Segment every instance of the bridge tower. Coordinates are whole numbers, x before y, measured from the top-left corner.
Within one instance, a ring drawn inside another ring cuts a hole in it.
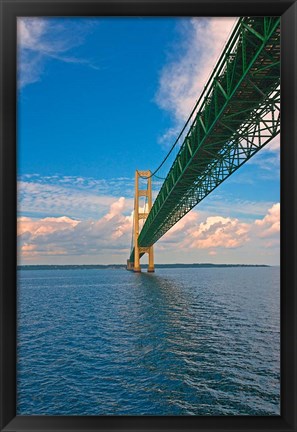
[[[138,242],[139,234],[139,224],[140,220],[146,220],[150,211],[152,207],[152,190],[151,171],[140,171],[136,170],[135,175],[135,188],[134,211],[134,224],[133,229],[134,245],[134,263],[130,262],[130,260],[127,261],[127,269],[136,272],[141,272],[140,261],[141,256],[145,254],[143,253],[148,253],[148,272],[154,272],[154,257],[153,246],[147,247],[143,247],[139,246]],[[147,205],[141,213],[139,210],[139,197],[147,197]],[[143,178],[147,180],[147,189],[139,189],[139,178]]]

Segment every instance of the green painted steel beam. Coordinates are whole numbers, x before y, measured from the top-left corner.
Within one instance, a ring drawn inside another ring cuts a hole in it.
[[[221,183],[280,132],[280,17],[245,17],[240,18],[202,94],[196,116],[171,167],[139,236],[139,246],[144,247],[151,246],[187,213]],[[134,252],[133,249],[129,260],[133,262]]]

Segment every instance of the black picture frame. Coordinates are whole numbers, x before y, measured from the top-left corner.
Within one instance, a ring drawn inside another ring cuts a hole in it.
[[[1,191],[0,259],[1,283],[1,327],[0,426],[1,431],[82,431],[127,430],[160,431],[168,430],[231,431],[297,431],[296,367],[297,363],[296,351],[297,345],[296,318],[297,314],[296,301],[296,228],[297,214],[296,210],[297,150],[297,109],[297,1],[267,0],[254,1],[237,0],[160,0],[122,0],[87,0],[49,1],[43,0],[0,0],[0,25],[1,71],[0,75],[1,153],[0,185]],[[263,417],[239,416],[213,417],[129,416],[125,417],[97,416],[16,416],[16,202],[16,62],[16,17],[21,16],[243,16],[245,15],[270,15],[281,16],[281,415]]]

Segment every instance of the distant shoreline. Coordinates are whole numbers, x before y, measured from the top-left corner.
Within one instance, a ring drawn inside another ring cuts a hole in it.
[[[17,270],[72,270],[76,269],[80,270],[87,269],[100,269],[104,270],[113,269],[126,269],[126,266],[123,264],[111,264],[107,265],[23,265],[17,266]],[[270,265],[260,264],[223,264],[201,263],[184,264],[178,263],[173,264],[155,264],[155,269],[162,268],[213,268],[248,267],[271,267]],[[142,267],[144,269],[148,268],[145,263]]]

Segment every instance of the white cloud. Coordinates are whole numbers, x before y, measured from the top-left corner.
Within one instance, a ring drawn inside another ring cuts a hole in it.
[[[39,81],[44,69],[46,60],[51,58],[60,61],[68,63],[77,63],[86,65],[95,69],[99,69],[91,61],[73,56],[69,55],[70,50],[82,44],[87,30],[91,24],[85,20],[79,24],[71,19],[67,20],[73,25],[67,27],[63,24],[61,19],[32,17],[19,17],[17,20],[18,61],[18,81],[20,88],[32,83]]]
[[[47,28],[47,24],[45,19],[41,18],[18,18],[17,23],[17,27],[18,41],[19,45],[23,48],[34,50],[34,51],[38,51],[42,49],[45,50],[45,46],[43,49],[42,38]]]
[[[120,215],[123,210],[125,206],[125,199],[126,198],[122,197],[117,201],[115,202],[110,206],[110,210],[109,212],[105,217],[108,221],[114,218],[115,217]]]
[[[156,96],[157,103],[162,108],[170,112],[179,126],[187,119],[194,105],[205,85],[209,76],[213,69],[222,50],[224,45],[227,41],[231,30],[238,18],[204,18],[200,17],[188,19],[183,22],[181,31],[183,39],[182,45],[173,49],[174,53],[173,59],[163,68],[160,77],[159,89]],[[171,138],[170,131],[163,135]],[[180,55],[176,54],[181,51]]]
[[[259,219],[255,221],[255,224],[258,229],[258,235],[262,238],[270,238],[276,236],[278,237],[280,232],[280,204],[276,203],[269,209],[267,214],[263,219]]]
[[[133,215],[133,201],[121,197],[117,199],[110,197],[109,203],[104,212],[101,206],[101,215],[94,218],[84,219],[67,216],[34,218],[25,216],[21,216],[18,220],[18,234],[21,263],[101,263],[124,262],[128,258],[131,239]],[[190,262],[191,257],[198,257],[204,250],[204,263],[206,254],[218,262],[248,262],[249,257],[259,263],[259,257],[266,256],[273,260],[279,252],[280,206],[278,202],[268,208],[261,218],[245,220],[235,217],[218,215],[214,211],[210,214],[193,210],[183,217],[156,245],[156,262],[172,262],[174,254],[179,257],[179,261]],[[83,206],[87,201],[85,196],[78,197],[74,195],[70,200],[74,199],[77,205]],[[62,201],[67,208],[67,192],[59,198],[62,209]],[[41,201],[40,205],[44,205],[46,201]],[[230,250],[228,257],[225,252]],[[193,258],[192,262],[198,260]]]
[[[18,217],[18,235],[26,235],[27,232],[36,236],[43,235],[66,229],[70,227],[75,227],[81,221],[74,220],[65,216],[56,218],[52,217],[43,218],[43,219],[36,220],[26,217]]]
[[[164,242],[178,242],[180,248],[190,248],[211,249],[219,247],[228,248],[237,248],[249,241],[248,233],[249,231],[249,224],[240,221],[236,218],[217,216],[208,216],[204,221],[200,222],[200,213],[196,211],[193,211],[189,213],[174,226],[164,237]]]
[[[126,209],[126,203],[125,198],[121,197],[120,199],[112,203],[107,213],[102,217],[96,220],[74,220],[68,217],[34,219],[27,217],[22,217],[18,218],[18,240],[21,262],[31,262],[35,260],[45,260],[49,256],[66,256],[71,258],[71,256],[84,256],[89,255],[100,261],[99,256],[116,251],[120,251],[128,255],[131,238],[132,216],[131,214],[127,216],[123,214]]]
[[[61,216],[66,215],[73,218],[85,219],[90,218],[96,218],[104,214],[112,203],[124,192],[127,197],[126,204],[132,208],[133,204],[133,179],[119,178],[110,179],[109,181],[102,179],[86,178],[71,176],[41,176],[28,174],[21,177],[18,183],[18,209],[19,213],[25,216]]]
[[[209,253],[213,256],[218,254],[218,250],[229,249],[237,249],[249,244],[257,248],[268,248],[272,245],[279,248],[280,214],[280,204],[276,203],[270,208],[266,209],[266,215],[261,219],[255,219],[247,222],[238,218],[226,217],[214,215],[207,215],[198,211],[193,210],[186,215],[170,230],[165,235],[160,241],[159,250],[165,250],[173,244],[180,250],[199,249],[209,249]]]
[[[225,192],[222,193],[218,188],[218,191],[214,191],[199,204],[200,214],[210,215],[211,214],[218,214],[224,217],[230,217],[251,220],[256,217],[261,217],[273,203],[269,201],[252,201],[241,198],[237,198]],[[228,180],[229,183],[233,182],[232,175]],[[235,178],[234,182],[238,183],[238,179]],[[240,185],[245,182],[240,181]],[[239,179],[242,180],[242,175]]]
[[[279,134],[275,137],[268,143],[248,162],[251,165],[256,165],[259,169],[258,174],[261,178],[266,180],[278,178],[280,174],[280,150],[281,152],[280,143],[280,134]]]
[[[271,140],[264,148],[265,149],[270,152],[276,152],[278,155],[280,152],[280,141],[281,135],[279,134]]]
[[[248,224],[240,222],[237,218],[226,218],[219,216],[215,216],[213,217],[208,217],[205,222],[201,223],[192,234],[194,240],[191,245],[191,247],[206,248],[222,247],[227,248],[236,248],[241,246],[249,240],[248,234],[249,228]]]
[[[178,135],[204,88],[211,73],[238,18],[223,17],[203,18],[199,17],[185,20],[180,26],[182,42],[177,45],[173,46],[169,61],[160,73],[159,88],[156,95],[157,104],[173,116],[173,126],[163,133],[159,140],[160,144],[167,148],[171,147]],[[259,175],[264,181],[279,175],[280,159],[280,136],[278,135],[247,163],[259,167]],[[171,166],[177,152],[173,152],[166,164],[166,171]],[[246,180],[252,182],[250,177]],[[183,135],[180,142],[184,139]]]

